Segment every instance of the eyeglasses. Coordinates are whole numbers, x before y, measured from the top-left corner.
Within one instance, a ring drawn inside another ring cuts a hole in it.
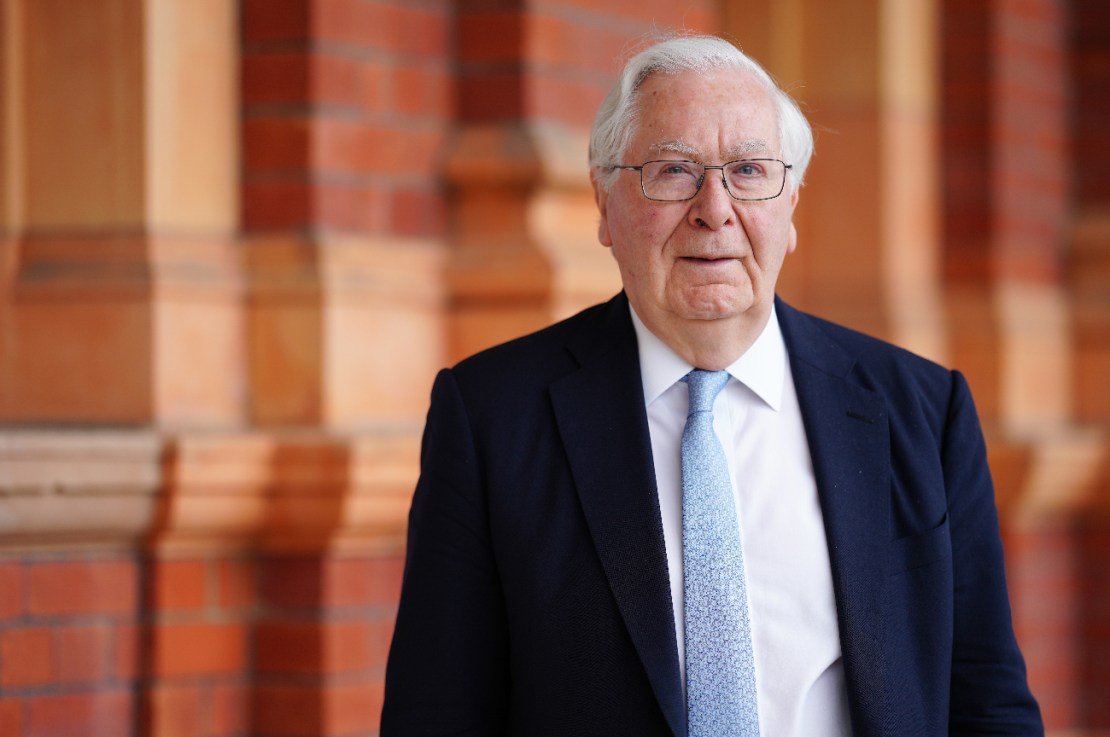
[[[736,160],[721,165],[709,166],[686,160],[662,160],[650,161],[638,166],[614,166],[615,169],[640,171],[642,193],[646,198],[653,201],[670,202],[686,201],[695,197],[703,185],[707,170],[720,170],[726,191],[734,199],[742,201],[756,201],[774,199],[784,191],[786,171],[793,166],[780,160],[759,158]]]

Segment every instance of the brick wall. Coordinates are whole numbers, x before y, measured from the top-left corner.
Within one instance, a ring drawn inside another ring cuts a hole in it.
[[[176,734],[223,737],[251,734],[251,653],[255,644],[252,629],[256,606],[253,562],[240,557],[207,556],[176,558],[151,557],[146,566],[142,651],[143,669],[141,721],[142,733],[151,735]]]
[[[31,557],[21,562],[0,562],[0,736],[17,737],[24,735],[56,735],[60,737],[111,737],[133,733],[141,648],[141,572],[139,563],[130,555],[99,554]]]
[[[265,611],[258,626],[256,645],[256,734],[278,737],[306,735],[370,734],[376,731],[382,703],[384,668],[395,615],[402,563],[401,557],[339,559],[324,557],[285,557],[268,560],[262,567],[260,601]]]
[[[240,0],[234,15],[221,0],[192,0],[139,25],[141,0],[88,0],[79,7],[90,20],[61,25],[61,2],[2,2],[0,20],[0,88],[34,92],[0,98],[0,422],[0,597],[0,737],[370,737],[377,732],[384,668],[402,566],[404,523],[431,376],[444,363],[610,295],[617,284],[611,258],[596,242],[596,219],[585,171],[585,130],[621,62],[643,34],[669,28],[730,29],[806,99],[822,128],[814,177],[802,200],[799,294],[848,317],[907,290],[886,265],[905,256],[880,214],[864,223],[874,243],[844,242],[862,216],[816,175],[838,159],[875,162],[874,209],[892,204],[889,173],[922,155],[911,143],[938,135],[943,153],[942,237],[912,245],[939,254],[947,308],[908,316],[947,330],[950,359],[969,374],[987,427],[1002,510],[1017,626],[1051,730],[1110,729],[1108,530],[1107,374],[1110,370],[1110,204],[1106,181],[1107,16],[1101,0],[950,0],[939,4],[940,119],[933,130],[927,92],[907,96],[897,85],[930,78],[898,66],[933,52],[897,47],[893,20],[920,29],[915,11],[883,16],[881,2],[861,2],[845,15],[822,0],[744,3],[703,0]],[[44,116],[56,108],[112,128],[103,145],[130,162],[153,150],[157,162],[121,191],[111,157],[51,145]],[[87,79],[123,92],[70,106],[51,80]],[[866,292],[827,277],[846,266],[879,286]],[[76,55],[81,75],[51,64],[51,42]],[[23,186],[69,172],[72,189]],[[86,27],[102,28],[101,47],[78,44]],[[929,228],[928,205],[898,211]],[[875,31],[871,46],[852,39],[861,22]],[[155,96],[127,64],[147,65]],[[135,196],[91,210],[112,191]],[[207,44],[234,25],[223,52]]]
[[[444,2],[405,3],[397,2],[282,0],[245,0],[242,5],[243,43],[243,226],[247,231],[284,230],[354,231],[359,233],[443,236],[445,224],[437,167],[452,116],[453,84],[449,69],[452,37],[450,5]]]

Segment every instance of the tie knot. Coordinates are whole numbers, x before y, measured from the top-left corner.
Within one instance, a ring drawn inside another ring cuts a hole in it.
[[[712,407],[716,397],[728,382],[729,376],[728,372],[723,370],[717,371],[708,371],[700,369],[694,369],[681,379],[689,386],[689,412],[706,411],[712,411]]]

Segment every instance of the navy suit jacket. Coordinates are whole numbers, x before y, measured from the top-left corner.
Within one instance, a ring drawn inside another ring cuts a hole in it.
[[[476,355],[439,375],[433,390],[410,521],[404,581],[386,679],[382,737],[417,735],[591,735],[687,735],[667,566],[635,336],[624,294],[554,326]],[[1024,664],[1013,634],[993,490],[976,412],[963,377],[887,344],[796,311],[780,301],[777,308],[809,442],[828,540],[852,727],[856,736],[1042,735],[1039,711],[1027,688]]]

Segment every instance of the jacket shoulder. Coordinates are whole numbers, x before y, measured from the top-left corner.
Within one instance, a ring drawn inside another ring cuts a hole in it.
[[[890,376],[908,374],[945,383],[949,381],[952,370],[935,361],[887,341],[852,328],[795,309],[780,302],[778,306],[780,317],[792,356],[808,361],[812,355],[826,355],[829,351],[840,352],[844,358],[866,373]]]
[[[967,391],[966,381],[959,372],[887,341],[821,318],[801,312],[780,302],[778,308],[783,331],[792,363],[809,364],[822,371],[839,375],[856,385],[880,395],[892,411],[927,418],[928,425],[938,428],[943,425],[952,402]]]

